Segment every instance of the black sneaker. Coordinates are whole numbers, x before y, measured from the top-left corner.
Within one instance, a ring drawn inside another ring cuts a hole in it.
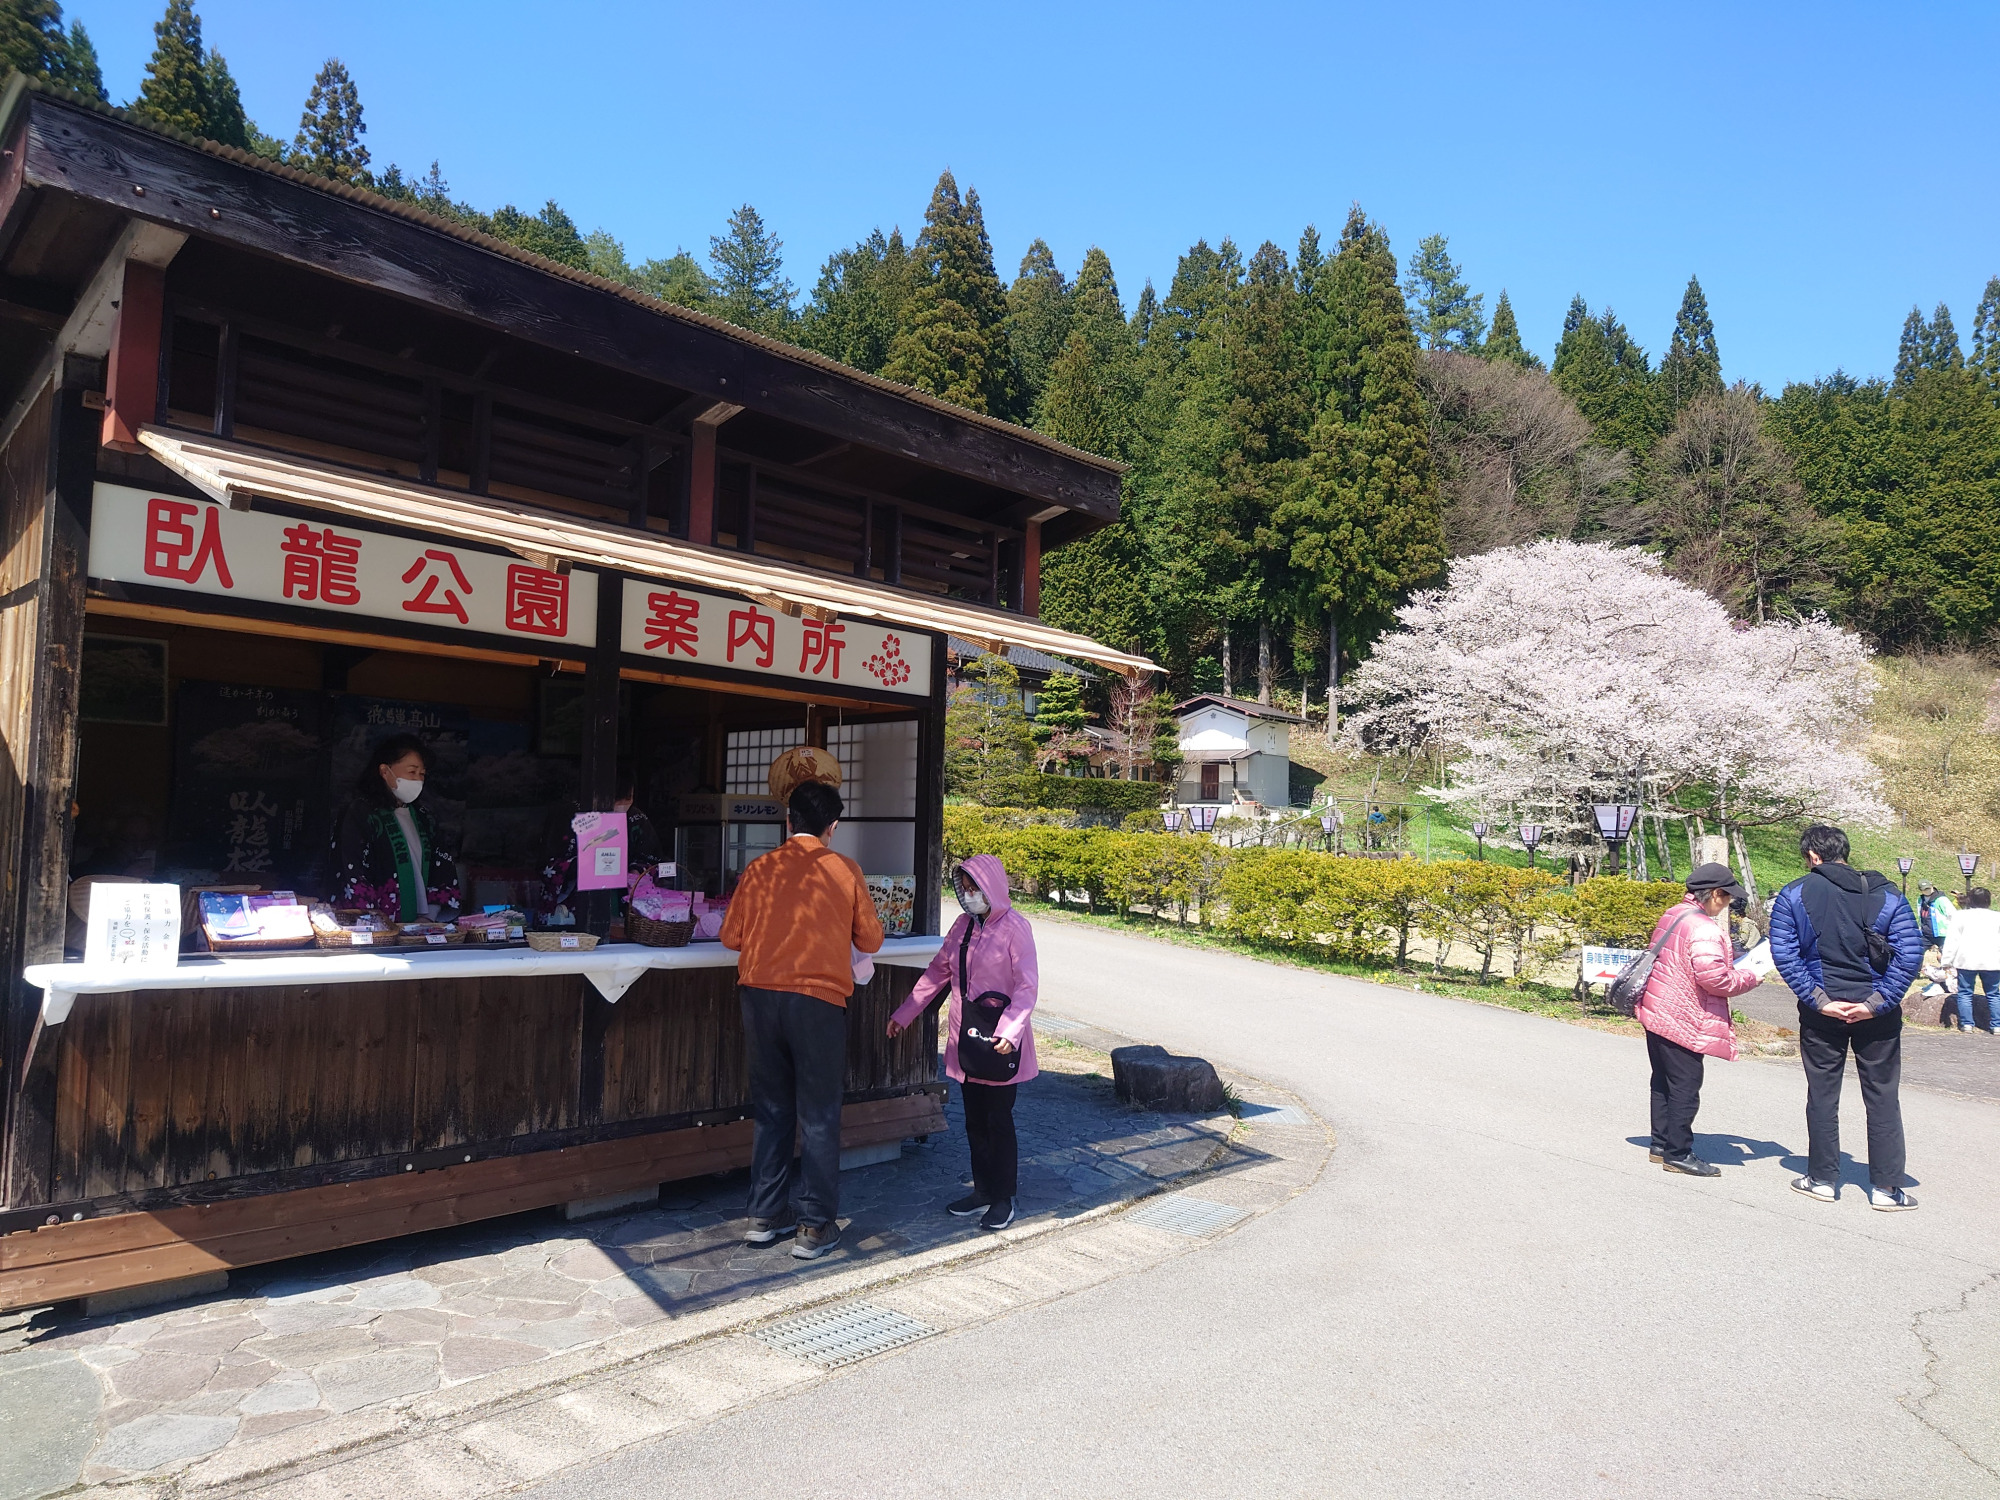
[[[799,1226],[792,1252],[794,1259],[809,1260],[820,1258],[837,1248],[840,1242],[840,1228],[837,1221],[829,1221],[822,1224],[803,1224]]]
[[[797,1228],[796,1217],[766,1218],[751,1217],[744,1236],[744,1243],[751,1246],[760,1247],[768,1246],[795,1232]]]
[[[1015,1216],[1014,1201],[1010,1198],[1003,1198],[993,1202],[981,1218],[979,1227],[986,1231],[996,1231],[1004,1229],[1012,1223]]]
[[[1713,1177],[1721,1175],[1720,1168],[1691,1154],[1666,1158],[1663,1162],[1663,1168],[1666,1172],[1701,1177]]]
[[[947,1212],[953,1216],[965,1217],[977,1214],[988,1207],[991,1200],[977,1191],[947,1205]]]

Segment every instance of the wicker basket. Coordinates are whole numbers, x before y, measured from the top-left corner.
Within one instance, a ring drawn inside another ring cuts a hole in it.
[[[652,919],[634,910],[628,910],[625,916],[626,933],[629,939],[645,946],[672,948],[688,945],[695,928],[694,920],[676,921]]]
[[[462,944],[467,936],[466,930],[454,928],[448,931],[436,933],[412,933],[406,929],[399,931],[395,941],[397,946],[418,947],[436,947]]]
[[[526,934],[526,940],[531,949],[539,952],[588,951],[596,946],[599,940],[595,934],[583,932],[532,931]]]
[[[326,949],[345,950],[358,947],[379,948],[397,946],[399,939],[399,927],[391,926],[385,930],[373,930],[359,933],[344,927],[340,931],[331,933],[315,928],[315,938],[319,947]],[[367,938],[367,942],[356,942],[357,937]]]

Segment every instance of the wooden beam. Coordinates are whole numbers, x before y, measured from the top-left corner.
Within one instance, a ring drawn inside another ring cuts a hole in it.
[[[714,545],[716,536],[715,513],[718,480],[716,430],[711,424],[696,423],[692,430],[688,540],[701,545]]]
[[[941,935],[941,891],[943,880],[943,815],[945,794],[946,714],[948,703],[948,638],[940,633],[931,637],[931,695],[919,717],[914,841],[916,886],[913,931],[924,935]]]
[[[128,260],[124,269],[123,285],[109,359],[101,441],[104,446],[127,452],[144,452],[137,438],[138,428],[158,421],[164,299],[164,270],[140,261]]]
[[[970,417],[710,322],[532,266],[398,213],[224,158],[40,93],[27,101],[26,181],[31,185],[145,214],[159,222],[431,307],[549,348],[718,401],[745,402],[761,413],[995,487],[1115,521],[1121,480],[1117,469],[1075,458],[1023,432]]]
[[[1027,523],[1023,540],[1022,574],[1023,580],[1021,611],[1028,616],[1039,617],[1039,599],[1041,576],[1041,521],[1035,520]]]

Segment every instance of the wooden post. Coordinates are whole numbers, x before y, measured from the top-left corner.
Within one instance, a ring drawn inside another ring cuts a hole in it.
[[[489,489],[492,425],[492,399],[490,394],[482,391],[474,396],[473,449],[467,489],[474,494],[485,494]]]
[[[619,669],[623,579],[614,573],[598,574],[596,643],[585,673],[585,728],[579,805],[588,810],[609,811],[616,796],[620,690]],[[581,984],[578,1095],[580,1122],[589,1126],[602,1120],[606,1041],[612,1006],[590,984]],[[578,893],[579,921],[583,928],[602,937],[608,934],[621,894],[613,891]]]
[[[1032,520],[1026,523],[1022,545],[1023,567],[1022,611],[1029,616],[1039,616],[1039,603],[1041,563],[1041,521]]]
[[[75,779],[88,529],[99,421],[85,406],[79,385],[54,390],[42,483],[10,499],[37,508],[42,545],[30,551],[38,577],[28,581],[32,596],[11,607],[32,612],[16,638],[31,652],[31,665],[15,674],[16,691],[28,700],[13,711],[27,735],[13,754],[20,792],[17,880],[0,945],[9,1004],[6,1084],[13,1096],[8,1120],[5,1201],[12,1204],[48,1201],[52,1185],[55,1099],[54,1049],[38,1025],[40,994],[18,978],[24,964],[61,960],[67,913],[68,863]]]
[[[945,723],[947,703],[947,636],[935,633],[931,638],[930,694],[919,718],[914,837],[916,887],[912,931],[920,936],[941,934],[941,892],[943,875],[942,820],[945,792]]]
[[[692,426],[691,467],[689,478],[689,540],[702,545],[713,545],[715,541],[715,519],[717,480],[716,426],[698,420]]]
[[[804,732],[804,743],[808,748],[827,749],[827,714],[824,708],[816,704],[808,704],[806,712],[806,720]]]
[[[102,445],[126,452],[143,452],[136,435],[139,428],[157,420],[164,307],[164,270],[137,260],[127,260],[124,270],[123,287],[109,358],[102,436]]]
[[[218,353],[214,407],[213,431],[216,436],[226,439],[233,438],[237,388],[239,334],[235,323],[225,323],[218,333]]]

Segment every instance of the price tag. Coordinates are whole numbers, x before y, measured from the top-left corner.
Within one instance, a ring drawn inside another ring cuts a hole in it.
[[[372,946],[374,935],[373,931],[358,931],[350,934],[350,942],[352,946]]]
[[[665,861],[658,864],[656,873],[657,878],[669,879],[677,877],[677,861]]]
[[[448,937],[444,934],[426,934],[426,942],[431,945],[445,945]]]
[[[562,935],[559,940],[560,947],[565,950],[579,949],[580,945],[579,937],[572,935]]]

